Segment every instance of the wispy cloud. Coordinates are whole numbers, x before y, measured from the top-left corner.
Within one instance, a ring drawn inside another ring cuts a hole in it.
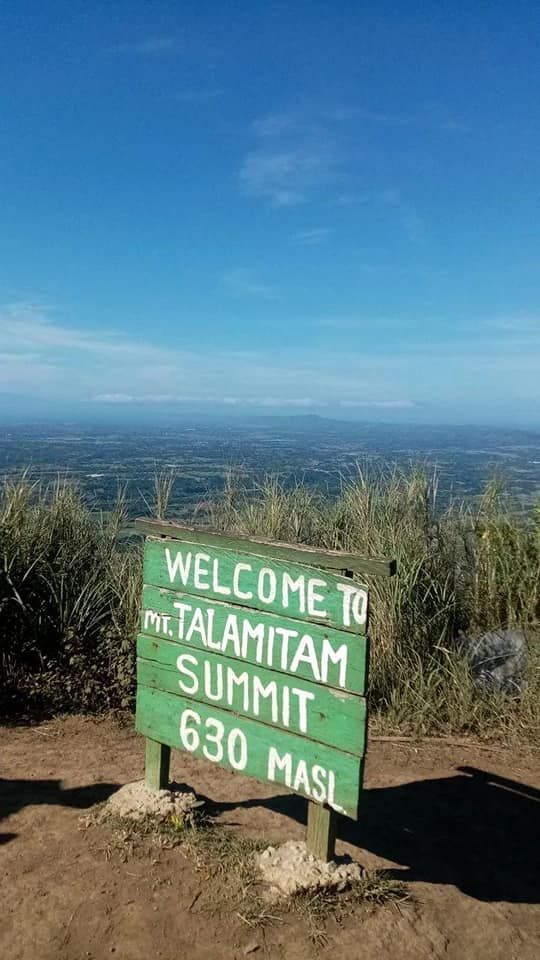
[[[297,231],[294,236],[294,240],[299,244],[305,246],[314,246],[319,245],[328,238],[333,231],[332,228],[325,227],[325,228],[320,227],[318,228],[313,228]]]
[[[229,293],[235,296],[260,298],[270,300],[276,298],[277,293],[274,287],[267,283],[261,282],[252,270],[242,267],[238,267],[225,271],[221,276],[221,282],[225,286]]]
[[[304,409],[334,404],[341,399],[379,401],[381,392],[388,389],[378,365],[369,384],[367,377],[362,381],[362,395],[358,396],[358,359],[352,355],[334,356],[313,352],[304,346],[292,351],[226,349],[203,342],[197,349],[182,347],[182,323],[178,325],[178,341],[161,346],[148,340],[139,340],[116,331],[98,331],[58,321],[56,315],[29,303],[17,303],[0,308],[0,392],[11,392],[21,396],[64,401],[93,401],[100,404],[215,405],[243,407]],[[236,388],[232,394],[228,388],[233,382]],[[257,295],[261,285],[255,284]]]
[[[466,131],[466,125],[461,121],[451,116],[445,108],[441,105],[426,104],[415,113],[396,113],[374,110],[361,106],[351,105],[334,108],[328,111],[330,116],[342,121],[353,120],[358,122],[392,128],[412,128],[453,133],[461,133]]]
[[[338,401],[339,406],[345,408],[368,408],[391,409],[410,409],[416,406],[414,402],[406,399],[382,400],[345,399],[344,399]]]
[[[380,186],[372,187],[366,181],[366,143],[376,143],[380,127],[411,129],[418,135],[428,136],[430,131],[454,133],[464,128],[441,105],[427,103],[415,113],[402,114],[375,110],[353,103],[307,106],[282,111],[259,118],[252,125],[254,144],[243,160],[239,174],[241,187],[248,195],[260,198],[277,207],[293,206],[320,199],[340,207],[361,203],[382,195]],[[422,228],[419,215],[410,201],[396,195],[388,204],[392,203],[410,238],[415,240],[419,238]]]
[[[16,302],[0,309],[0,392],[33,399],[37,409],[51,398],[66,405],[79,401],[115,406],[122,404],[189,407],[201,405],[241,408],[325,409],[400,413],[432,401],[456,403],[456,395],[463,408],[495,393],[509,401],[539,403],[540,320],[532,316],[474,319],[463,317],[446,324],[446,339],[439,328],[437,338],[425,339],[426,324],[416,323],[414,331],[404,329],[399,317],[381,318],[395,331],[381,337],[365,335],[378,324],[361,317],[356,328],[353,317],[331,322],[327,337],[320,325],[317,336],[292,339],[285,349],[258,345],[254,336],[247,352],[240,341],[214,343],[203,337],[186,346],[186,332],[193,329],[193,318],[177,317],[176,336],[161,343],[113,330],[99,330],[75,324],[42,306]],[[149,317],[146,330],[157,327]],[[264,287],[252,278],[247,282]],[[291,329],[296,321],[289,317]]]
[[[171,406],[176,405],[209,405],[214,406],[276,408],[284,407],[291,408],[310,408],[324,406],[325,404],[308,397],[266,396],[261,397],[221,395],[214,394],[200,395],[151,394],[137,395],[118,393],[111,393],[107,394],[98,394],[92,398],[93,402],[110,405],[141,405],[150,404]]]
[[[316,185],[322,177],[328,166],[327,158],[318,151],[299,148],[286,151],[261,148],[247,155],[240,170],[240,180],[246,193],[267,199],[276,207],[293,206],[307,202],[309,189]]]
[[[308,202],[319,187],[333,178],[337,161],[336,144],[331,137],[307,116],[293,113],[282,113],[263,118],[252,124],[256,142],[254,147],[244,158],[240,172],[240,182],[243,190],[249,195],[268,200],[275,207],[293,206]]]
[[[103,331],[97,332],[66,326],[52,320],[47,309],[40,305],[35,305],[29,302],[17,302],[5,305],[0,310],[0,348],[32,350],[40,356],[42,352],[55,351],[76,351],[88,354],[115,355],[126,351],[131,355],[136,355],[144,349],[135,341],[129,340],[113,331]]]

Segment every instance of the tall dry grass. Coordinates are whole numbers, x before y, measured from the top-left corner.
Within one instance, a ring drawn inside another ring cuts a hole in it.
[[[540,713],[539,636],[540,606],[540,512],[518,512],[498,481],[491,482],[476,505],[459,502],[439,510],[437,476],[415,467],[409,471],[362,473],[343,483],[340,496],[332,502],[302,485],[287,491],[274,479],[268,479],[255,493],[245,494],[229,476],[223,499],[215,505],[211,518],[216,527],[269,538],[355,552],[368,557],[384,557],[398,560],[398,575],[392,578],[364,577],[370,589],[371,699],[380,720],[387,728],[423,732],[462,730],[482,731],[513,728],[537,736]],[[463,655],[460,637],[502,627],[523,627],[528,635],[530,668],[521,699],[479,692]]]
[[[225,530],[398,560],[397,577],[366,577],[371,597],[371,703],[379,725],[390,730],[424,733],[463,731],[537,737],[540,712],[540,683],[538,647],[540,612],[540,512],[516,513],[499,484],[491,483],[476,506],[460,502],[439,510],[436,478],[417,468],[407,472],[363,473],[343,483],[339,497],[331,501],[303,484],[287,490],[271,478],[254,491],[245,491],[230,474],[222,496],[199,519]],[[58,709],[101,709],[132,704],[135,660],[134,644],[141,580],[141,545],[120,536],[127,522],[125,491],[120,490],[115,510],[106,515],[92,513],[74,484],[61,480],[44,487],[23,476],[19,481],[5,483],[0,493],[0,682],[20,704],[29,700]],[[478,690],[461,650],[459,636],[505,626],[523,626],[529,639],[529,676],[518,699]],[[155,500],[148,512],[164,517],[173,491],[174,477],[169,472],[156,477]]]
[[[115,508],[107,516],[91,514],[74,483],[60,479],[45,487],[24,477],[17,481],[5,483],[0,495],[0,677],[4,700],[15,697],[64,709],[95,709],[127,705],[131,702],[135,661],[132,641],[136,625],[140,575],[140,551],[120,549],[118,536],[126,518],[124,492],[120,490]]]

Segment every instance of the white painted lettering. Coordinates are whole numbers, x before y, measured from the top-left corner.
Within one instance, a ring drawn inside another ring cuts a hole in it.
[[[186,634],[186,643],[192,642],[193,634],[198,632],[201,642],[204,646],[207,646],[206,624],[205,622],[203,610],[199,607],[195,608],[191,622]]]
[[[329,615],[324,607],[318,608],[317,603],[323,604],[325,599],[324,594],[316,590],[316,586],[323,587],[327,587],[327,583],[325,580],[316,578],[310,578],[308,582],[308,591],[307,600],[308,614],[311,616],[315,616],[321,618],[325,618]]]
[[[335,806],[335,774],[333,771],[329,771],[328,776],[328,803],[333,806]]]
[[[343,625],[347,627],[352,626],[352,619],[359,626],[365,625],[367,618],[367,592],[363,589],[359,588],[352,584],[338,584],[337,588],[343,595],[342,615]]]
[[[214,622],[215,610],[212,608],[208,608],[206,612],[207,620],[207,645],[210,646],[213,641],[214,627]]]
[[[255,716],[260,716],[260,700],[271,697],[271,718],[273,723],[277,723],[278,719],[278,690],[276,681],[272,681],[265,686],[262,683],[259,677],[253,676],[253,712]]]
[[[326,786],[323,779],[326,777],[326,769],[319,765],[314,765],[312,769],[312,777],[313,781],[312,796],[314,800],[324,803],[326,800]]]
[[[289,607],[290,594],[297,593],[298,609],[300,613],[305,613],[305,577],[302,573],[295,581],[289,573],[285,572],[283,575],[282,592],[282,601],[285,608]]]
[[[237,616],[235,613],[231,613],[227,617],[223,631],[222,639],[219,645],[222,653],[227,653],[227,647],[231,642],[235,657],[241,657],[241,648],[239,630]]]
[[[295,674],[301,662],[309,664],[313,674],[314,679],[319,682],[321,678],[314,642],[310,635],[306,634],[301,638],[290,665],[290,671]]]
[[[368,596],[365,590],[358,589],[356,594],[353,598],[352,609],[354,619],[358,625],[362,626],[366,624],[367,620],[367,610]]]
[[[171,618],[167,615],[161,614],[148,608],[145,612],[144,617],[144,631],[152,630],[158,634],[168,634],[168,625]]]
[[[290,689],[288,685],[284,685],[282,689],[282,721],[284,726],[289,727],[290,725]]]
[[[315,694],[311,692],[292,687],[291,693],[298,698],[298,703],[299,725],[301,733],[307,733],[307,702],[315,700]]]
[[[242,710],[247,711],[249,707],[249,676],[247,672],[237,675],[231,667],[227,667],[227,702],[232,705],[234,701],[234,687],[240,687],[243,691],[243,701]]]
[[[209,660],[205,660],[204,665],[204,691],[209,700],[220,702],[223,698],[223,690],[224,686],[223,679],[223,665],[220,663],[215,664],[216,691],[212,690],[212,665]]]
[[[281,657],[280,661],[282,670],[287,670],[288,666],[289,646],[289,641],[294,637],[298,637],[298,631],[286,629],[287,628],[277,627],[275,631],[281,638]]]
[[[190,654],[182,654],[178,656],[176,663],[178,671],[191,679],[191,685],[186,684],[186,682],[182,680],[178,681],[179,685],[183,692],[189,695],[193,695],[198,691],[199,683],[197,676],[186,664],[190,664],[194,667],[198,667],[198,658]]]
[[[195,588],[202,591],[210,591],[210,585],[208,581],[209,572],[207,564],[210,562],[210,556],[204,552],[200,552],[195,555],[194,574],[193,580]]]
[[[275,601],[277,593],[277,578],[274,570],[268,567],[264,567],[259,571],[257,588],[258,594],[258,599],[265,604],[269,604]]]
[[[172,561],[170,548],[166,547],[165,552],[169,579],[172,584],[178,575],[183,585],[187,586],[191,566],[192,556],[191,551],[184,557],[180,550],[177,551],[173,561]]]
[[[342,617],[343,625],[347,627],[351,625],[351,613],[352,597],[356,590],[355,586],[347,584],[337,584],[337,590],[343,594],[342,607]]]
[[[262,654],[265,636],[264,631],[264,624],[259,623],[252,627],[250,622],[245,618],[242,625],[242,639],[241,654],[242,658],[250,660],[253,654],[250,654],[250,641],[255,640],[257,645],[254,657],[256,663],[262,663]]]
[[[272,667],[273,665],[273,656],[275,633],[275,629],[272,625],[268,629],[267,647],[266,654],[266,660],[267,666]]]
[[[219,560],[215,558],[212,565],[213,571],[213,589],[214,593],[226,596],[230,596],[231,592],[230,587],[219,583]]]
[[[252,567],[250,563],[238,562],[235,566],[233,573],[233,594],[239,599],[248,601],[253,598],[253,593],[250,591],[242,591],[239,583],[241,571],[252,572]]]
[[[307,768],[306,761],[300,760],[297,767],[292,789],[295,791],[301,790],[311,796],[311,788]]]
[[[292,769],[292,758],[290,753],[285,753],[282,758],[275,747],[270,747],[268,755],[267,776],[268,780],[272,781],[276,781],[276,770],[284,774],[283,781],[287,787],[291,787]]]
[[[339,665],[338,685],[344,689],[347,685],[348,648],[346,644],[341,644],[336,651],[326,635],[323,640],[321,655],[321,679],[323,683],[329,683],[329,666],[330,662],[334,666]]]
[[[183,641],[184,637],[185,619],[185,614],[192,611],[192,605],[177,601],[174,601],[173,605],[178,611],[178,639]]]

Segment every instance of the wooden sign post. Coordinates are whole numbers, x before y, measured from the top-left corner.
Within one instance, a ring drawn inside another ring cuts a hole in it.
[[[244,775],[285,786],[309,799],[307,845],[314,855],[326,861],[334,854],[335,811],[357,819],[367,732],[366,690],[368,653],[368,588],[351,580],[354,570],[392,574],[394,565],[384,561],[367,561],[350,554],[277,544],[150,520],[140,520],[136,527],[146,534],[141,620],[137,648],[137,728],[146,738],[146,782],[155,789],[168,785],[170,747],[182,749]]]

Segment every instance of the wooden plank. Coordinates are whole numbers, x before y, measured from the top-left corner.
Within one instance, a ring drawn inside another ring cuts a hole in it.
[[[318,859],[327,862],[333,859],[335,855],[335,843],[337,819],[337,813],[330,808],[308,800],[308,810],[306,844],[310,853]]]
[[[275,728],[289,730],[304,737],[359,756],[365,753],[366,707],[364,698],[292,676],[287,677],[267,669],[207,651],[198,654],[190,647],[140,635],[138,639],[137,683],[206,704],[212,709],[214,705],[233,713],[267,725],[266,736],[271,742]]]
[[[188,644],[199,649],[221,650],[228,655],[238,647],[232,634],[230,614],[234,611],[243,659],[250,663],[262,665],[288,674],[292,663],[295,667],[295,675],[304,679],[321,682],[359,694],[365,694],[367,671],[368,641],[366,636],[325,628],[316,624],[300,625],[297,621],[271,613],[250,611],[244,608],[234,608],[218,601],[210,601],[146,584],[143,588],[140,631],[151,636]],[[307,647],[305,637],[310,638],[309,649],[314,651],[313,659],[306,661],[296,655]],[[202,622],[204,631],[196,628]],[[202,621],[196,611],[202,611]],[[174,604],[184,604],[180,608]]]
[[[354,553],[332,550],[325,550],[301,544],[291,545],[277,541],[237,534],[232,535],[207,527],[190,526],[171,521],[161,521],[139,517],[133,525],[137,531],[149,536],[163,536],[204,546],[226,548],[233,551],[252,553],[292,562],[337,570],[349,569],[358,573],[383,576],[392,576],[396,574],[397,565],[395,560],[363,558]]]
[[[255,721],[237,717],[223,710],[202,704],[195,704],[192,700],[138,685],[137,700],[136,728],[145,736],[162,743],[184,750],[247,776],[292,789],[294,792],[328,805],[356,820],[363,765],[363,760],[325,745],[306,740],[296,734],[273,728],[269,737],[269,728]]]
[[[169,785],[170,753],[170,746],[146,737],[145,781],[147,785],[153,790],[167,789]]]
[[[301,565],[234,552],[216,547],[202,549],[200,545],[171,540],[148,538],[145,545],[144,564],[144,582],[155,586],[181,590],[188,594],[226,602],[241,607],[271,612],[304,622],[320,623],[359,634],[366,633],[368,592],[366,587],[352,582],[347,578]]]

